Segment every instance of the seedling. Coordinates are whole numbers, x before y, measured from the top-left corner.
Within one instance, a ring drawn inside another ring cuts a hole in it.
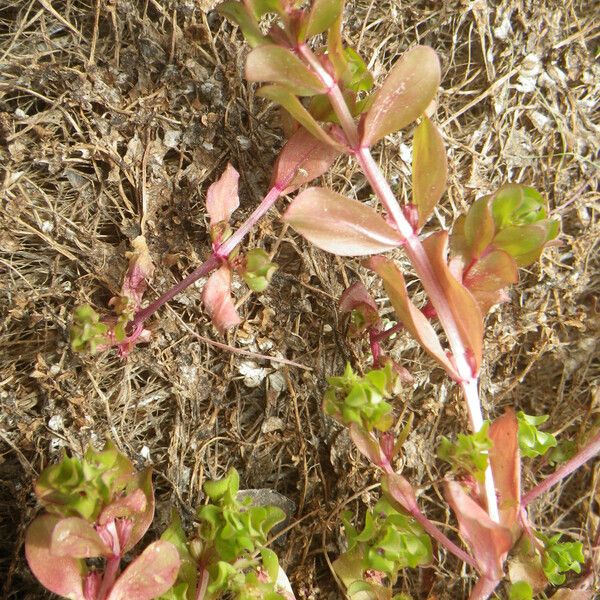
[[[178,514],[174,512],[171,524],[159,540],[151,543],[121,572],[121,562],[137,545],[152,523],[154,512],[154,500],[150,469],[137,473],[130,461],[109,442],[100,453],[89,448],[82,460],[65,456],[60,462],[45,469],[36,485],[36,495],[46,512],[31,523],[26,533],[25,552],[30,568],[41,584],[54,593],[72,600],[149,600],[159,597],[163,600],[216,600],[228,592],[238,600],[295,600],[289,584],[279,566],[277,556],[265,546],[270,529],[286,517],[280,509],[270,506],[253,506],[250,499],[238,501],[239,477],[233,468],[224,479],[206,482],[203,488],[210,502],[197,510],[199,524],[197,534],[188,541]]]

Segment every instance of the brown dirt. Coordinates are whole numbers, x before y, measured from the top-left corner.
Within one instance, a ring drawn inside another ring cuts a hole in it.
[[[342,548],[338,514],[344,507],[360,513],[377,498],[376,475],[357,455],[344,432],[319,411],[326,377],[341,372],[347,359],[360,369],[369,366],[366,348],[348,341],[335,302],[348,282],[359,277],[379,289],[358,262],[337,260],[307,245],[273,216],[255,230],[250,243],[276,251],[280,270],[267,292],[257,296],[237,290],[244,324],[226,338],[230,346],[302,362],[306,370],[237,355],[210,344],[217,336],[202,311],[197,288],[188,289],[154,320],[154,340],[123,361],[110,352],[94,358],[72,354],[67,332],[74,307],[86,301],[102,309],[117,290],[126,265],[125,252],[142,224],[157,268],[150,297],[168,287],[208,254],[208,238],[203,205],[206,189],[230,160],[241,173],[241,220],[264,194],[274,156],[283,142],[277,114],[241,77],[245,49],[235,28],[207,10],[215,3],[190,0],[0,1],[0,457],[0,593],[5,598],[42,598],[44,593],[27,570],[22,549],[24,530],[37,511],[31,483],[64,447],[76,453],[109,437],[139,465],[153,464],[158,504],[156,534],[174,505],[189,517],[200,499],[203,480],[221,476],[230,465],[240,470],[245,487],[274,488],[296,502],[297,512],[280,555],[300,598],[341,598],[327,564]],[[451,183],[431,226],[447,226],[477,197],[509,179],[533,185],[547,196],[554,215],[562,220],[561,242],[525,273],[510,300],[488,317],[482,395],[491,417],[510,405],[534,414],[551,414],[547,429],[578,440],[599,417],[598,308],[598,205],[596,152],[599,129],[593,113],[598,97],[597,28],[591,3],[584,0],[473,2],[366,2],[348,2],[346,35],[381,79],[400,53],[415,42],[433,45],[445,66],[437,116],[449,150]],[[402,461],[405,475],[423,489],[421,503],[432,519],[453,525],[437,484],[442,474],[432,452],[439,435],[465,431],[465,414],[456,390],[405,335],[393,342],[393,353],[416,377],[398,400],[399,410],[415,412],[415,426]],[[588,550],[598,521],[600,473],[590,464],[535,504],[534,522],[582,541]],[[416,598],[466,598],[473,579],[442,551],[434,567],[419,574],[409,571],[400,584]],[[406,192],[411,131],[390,137],[376,154],[402,198]],[[338,190],[364,199],[370,193],[355,165],[341,159],[324,180]],[[550,469],[535,463],[525,473],[525,488]]]

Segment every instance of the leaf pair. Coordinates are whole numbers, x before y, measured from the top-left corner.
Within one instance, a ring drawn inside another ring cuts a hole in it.
[[[423,247],[428,258],[430,267],[439,287],[443,290],[448,309],[453,315],[457,330],[464,346],[471,354],[474,374],[478,371],[482,357],[483,335],[483,320],[474,299],[466,288],[454,278],[446,261],[447,232],[439,232],[424,239]],[[397,316],[411,334],[421,345],[447,372],[453,379],[461,379],[454,364],[443,349],[438,336],[428,319],[412,302],[409,297],[403,275],[392,261],[384,257],[372,257],[366,264],[382,277],[386,291],[391,301]]]
[[[455,263],[463,282],[475,296],[484,314],[495,304],[506,299],[505,288],[518,280],[518,267],[527,266],[539,258],[546,244],[558,235],[558,222],[547,218],[546,204],[541,195],[532,188],[515,184],[506,184],[494,194],[477,200],[471,207],[466,216],[459,218],[454,225],[451,240],[452,253],[457,257]]]
[[[313,0],[310,7],[302,10],[295,7],[299,3],[283,0],[246,0],[242,2],[227,1],[219,6],[218,11],[239,25],[245,38],[251,46],[263,45],[280,39],[285,32],[285,42],[293,46],[325,31],[331,26],[342,13],[344,0]],[[274,13],[278,15],[284,27],[283,31],[272,30],[269,35],[263,35],[259,26],[259,21],[266,13]]]

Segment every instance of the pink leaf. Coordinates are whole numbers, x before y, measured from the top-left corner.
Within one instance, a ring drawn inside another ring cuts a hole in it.
[[[503,564],[507,554],[512,546],[512,537],[510,531],[504,527],[494,522],[483,508],[467,495],[459,483],[447,480],[445,487],[445,495],[458,520],[460,534],[469,546],[481,573],[487,579],[497,583],[503,576]]]
[[[124,278],[121,290],[120,297],[129,300],[126,307],[127,311],[134,313],[141,307],[144,292],[146,291],[148,282],[152,277],[154,272],[154,266],[147,247],[146,241],[144,236],[138,236],[132,242],[133,251],[125,253],[129,261],[128,270]],[[117,312],[119,312],[118,307],[120,300],[119,296],[111,299],[111,304],[117,305]]]
[[[50,547],[54,528],[61,519],[51,515],[44,515],[34,520],[28,528],[25,538],[25,553],[30,569],[42,585],[55,594],[74,600],[84,600],[83,587],[83,582],[86,570],[84,561],[64,556],[55,556],[50,553]]]
[[[514,259],[503,250],[494,250],[482,258],[477,260],[465,273],[462,278],[463,282],[477,301],[481,311],[485,315],[493,305],[507,300],[506,287],[518,282],[518,268]]]
[[[352,423],[350,427],[350,435],[357,449],[370,461],[375,465],[381,467],[390,463],[385,456],[377,439],[370,433],[358,427],[356,423]]]
[[[391,301],[397,316],[411,334],[421,345],[448,373],[453,378],[459,378],[455,368],[446,355],[441,345],[437,334],[427,318],[423,314],[411,301],[408,295],[403,275],[392,261],[384,257],[373,257],[367,262],[367,266],[376,272],[383,278],[385,289]]]
[[[400,234],[389,226],[375,210],[357,201],[347,198],[327,189],[314,187],[309,188],[298,195],[284,214],[283,219],[308,240],[323,250],[342,256],[355,256],[372,254],[386,251],[399,246],[403,240]]]
[[[489,429],[488,434],[493,445],[489,452],[489,459],[497,492],[500,516],[500,524],[509,529],[513,534],[513,542],[517,539],[521,532],[518,523],[521,490],[520,485],[520,455],[518,439],[518,422],[513,409],[508,409],[504,415],[494,420]]]
[[[401,129],[412,122],[422,114],[436,94],[441,78],[440,64],[436,53],[432,48],[424,46],[415,46],[409,50],[396,62],[382,86],[376,94],[372,104],[363,122],[362,146],[371,146],[382,138]]]
[[[174,545],[169,542],[160,540],[149,545],[140,556],[129,565],[117,580],[112,588],[107,600],[151,600],[167,592],[174,584],[179,570],[180,560],[178,552]]]
[[[389,495],[405,509],[410,513],[414,515],[421,512],[418,506],[414,490],[410,483],[402,476],[395,473],[384,475],[382,479],[382,485]]]
[[[350,312],[355,309],[364,306],[368,307],[371,311],[377,311],[377,306],[375,301],[367,289],[362,282],[358,281],[347,288],[342,294],[339,301],[339,307],[341,312],[346,313]]]
[[[103,540],[91,524],[83,518],[76,517],[62,518],[53,529],[50,550],[51,554],[58,556],[68,556],[74,558],[86,558],[102,556],[111,556],[112,550]]]
[[[142,510],[131,513],[130,518],[133,522],[133,526],[129,538],[124,545],[123,551],[127,552],[137,544],[148,530],[154,518],[155,502],[152,481],[152,472],[149,467],[137,475],[137,482],[138,490],[143,492],[145,496],[145,503],[142,503],[141,498],[137,492],[134,492],[135,497],[130,500],[130,508],[143,506]]]
[[[210,276],[203,289],[202,296],[202,300],[216,328],[217,328],[222,335],[226,330],[239,324],[241,320],[236,310],[231,294],[231,271],[227,265],[223,265]]]
[[[425,115],[414,133],[413,152],[413,203],[417,206],[419,218],[418,222],[419,228],[424,225],[446,188],[448,168],[445,147],[437,128]]]
[[[439,285],[443,288],[460,335],[463,344],[472,351],[476,370],[478,371],[482,360],[483,338],[483,319],[478,304],[471,294],[451,273],[447,261],[447,253],[448,235],[446,231],[441,231],[431,235],[423,241],[423,246],[429,258],[432,269]]]
[[[304,128],[300,128],[287,142],[280,153],[274,168],[272,178],[272,186],[277,186],[283,190],[281,194],[289,194],[305,184],[325,173],[340,153],[338,149],[316,138]]]
[[[225,170],[219,179],[210,186],[207,192],[206,203],[207,212],[210,218],[210,223],[211,227],[221,222],[228,222],[232,214],[239,206],[238,187],[239,174],[229,162]]]
[[[247,57],[245,75],[247,80],[253,82],[271,82],[289,87],[291,92],[300,96],[310,96],[316,94],[326,93],[326,89],[318,77],[290,50],[273,44],[264,44],[253,49]]]

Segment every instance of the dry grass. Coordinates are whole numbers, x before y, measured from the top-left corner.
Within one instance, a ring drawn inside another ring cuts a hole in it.
[[[0,3],[0,403],[0,593],[5,598],[39,598],[45,596],[25,567],[22,549],[23,533],[36,511],[31,482],[63,447],[77,453],[109,436],[140,465],[155,466],[159,531],[172,504],[189,516],[199,500],[203,481],[237,466],[247,487],[273,487],[296,502],[295,522],[280,553],[300,598],[340,598],[326,561],[341,550],[337,514],[345,507],[359,512],[376,497],[376,476],[354,452],[346,435],[319,412],[326,376],[340,372],[346,360],[367,367],[367,355],[346,340],[335,302],[350,279],[370,277],[355,263],[338,261],[305,244],[275,219],[260,224],[251,241],[277,251],[281,268],[270,289],[259,297],[239,294],[244,324],[226,340],[233,346],[295,360],[312,370],[283,367],[277,362],[253,364],[210,343],[216,337],[201,309],[198,289],[190,289],[159,315],[152,345],[138,348],[125,363],[109,353],[96,358],[74,356],[68,348],[68,327],[73,307],[85,301],[102,308],[119,286],[129,241],[143,230],[158,268],[153,287],[162,291],[206,256],[208,246],[203,207],[205,190],[230,160],[241,173],[242,214],[247,214],[264,193],[274,155],[283,142],[276,113],[241,80],[245,50],[234,28],[193,0],[35,0]],[[475,197],[509,179],[531,184],[547,195],[554,214],[562,220],[562,241],[527,271],[507,303],[489,317],[482,391],[490,415],[499,415],[506,405],[550,416],[549,429],[579,440],[599,417],[598,308],[598,128],[593,111],[598,98],[598,65],[593,62],[599,31],[589,2],[508,0],[497,2],[349,2],[346,35],[381,78],[400,53],[415,42],[430,44],[440,53],[445,68],[438,115],[450,154],[451,185],[431,225],[448,227]],[[413,372],[416,382],[398,402],[416,415],[404,462],[404,474],[423,487],[422,506],[438,521],[452,523],[437,485],[432,451],[439,435],[463,431],[466,424],[459,396],[406,336],[399,336],[392,353]],[[536,504],[534,522],[582,540],[588,549],[598,521],[599,469],[587,466]],[[417,598],[466,598],[472,579],[442,552],[437,563],[420,577],[410,572],[401,584]],[[377,152],[400,197],[406,196],[410,131],[391,137]],[[356,167],[341,160],[325,179],[336,188],[364,199],[370,193]],[[549,467],[541,466],[525,473],[526,488]],[[260,385],[248,387],[248,372],[259,374]]]

